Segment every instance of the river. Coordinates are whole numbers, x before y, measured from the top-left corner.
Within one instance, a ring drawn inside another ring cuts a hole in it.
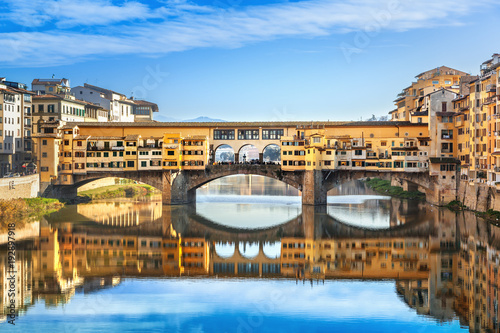
[[[69,206],[15,232],[16,262],[9,257],[7,244],[0,245],[0,271],[3,287],[0,291],[0,332],[144,332],[321,332],[328,331],[379,332],[413,332],[498,331],[498,299],[499,229],[468,212],[454,212],[419,202],[406,201],[379,195],[357,181],[341,185],[329,192],[328,205],[321,207],[302,206],[299,191],[272,179],[255,176],[235,176],[218,179],[197,190],[197,204],[185,206],[162,206],[160,196],[113,199]]]

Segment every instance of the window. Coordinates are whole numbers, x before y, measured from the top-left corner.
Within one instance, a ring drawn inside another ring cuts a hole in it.
[[[445,130],[447,129],[440,131],[442,132],[441,135],[442,139],[453,139],[453,130]]]
[[[258,140],[259,138],[259,130],[238,130],[238,140]]]
[[[47,153],[45,152],[43,152],[42,155],[43,158],[47,158]]]
[[[442,102],[442,112],[446,112],[447,110],[447,102]]]
[[[48,105],[48,112],[50,113],[54,113],[54,108],[56,107],[52,104]]]
[[[134,164],[135,161],[127,161],[127,167],[134,167],[135,166],[135,162]]]
[[[263,129],[262,132],[262,139],[265,140],[278,140],[283,136],[284,130],[282,129]]]
[[[46,146],[47,144],[47,140],[42,140],[42,145]]]
[[[432,84],[435,85],[439,84],[439,80],[434,80],[433,79]]]
[[[319,137],[314,137],[313,139],[313,143],[321,143],[321,138]]]
[[[48,172],[48,170],[49,172],[48,167],[41,167],[41,171],[44,172]]]
[[[145,161],[141,161],[141,167],[146,167],[147,166],[147,162]]]
[[[453,151],[453,144],[451,143],[442,143],[441,148],[441,152],[444,153],[452,153]]]
[[[355,150],[355,155],[358,156],[362,155],[362,150]]]

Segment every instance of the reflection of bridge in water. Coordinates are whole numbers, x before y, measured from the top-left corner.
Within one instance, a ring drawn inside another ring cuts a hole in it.
[[[355,265],[366,259],[367,244],[358,243],[360,254],[351,243],[349,253],[342,254],[336,243],[350,239],[426,239],[436,232],[435,220],[423,209],[417,219],[421,222],[396,225],[386,229],[368,229],[346,224],[336,220],[328,214],[325,206],[303,206],[301,214],[283,224],[261,229],[240,229],[222,225],[197,214],[195,206],[164,207],[154,202],[139,203],[134,205],[126,203],[117,210],[113,202],[102,202],[97,204],[68,207],[66,211],[47,217],[48,222],[64,222],[69,220],[87,222],[84,226],[72,225],[71,230],[75,234],[67,238],[77,238],[79,233],[90,242],[89,247],[105,245],[108,252],[115,249],[108,244],[121,244],[126,241],[128,246],[122,246],[124,253],[135,253],[138,262],[146,263],[146,268],[152,265],[160,269],[155,273],[177,275],[185,273],[189,274],[272,275],[293,276],[299,269],[309,276],[305,270],[314,271],[322,276],[333,276],[336,265],[342,266],[342,272],[346,273],[346,265]],[[274,257],[270,257],[263,252],[264,246],[269,243],[279,245],[279,250]],[[217,243],[235,247],[231,254],[219,255]],[[258,252],[250,257],[244,250],[253,246],[258,247]],[[93,266],[102,268],[103,258],[98,257]],[[123,267],[115,267],[108,273],[123,273]],[[398,274],[386,274],[381,277],[397,277],[402,275]],[[140,264],[126,265],[127,271]],[[413,270],[417,271],[421,267],[415,264]],[[354,260],[347,259],[347,255],[354,256]],[[91,222],[97,222],[100,226],[93,226]],[[193,243],[204,245],[189,246]],[[122,263],[131,259],[130,255]],[[363,267],[363,275],[368,273]],[[289,250],[292,243],[295,249]],[[99,274],[105,273],[99,269]],[[287,247],[280,246],[286,243]]]
[[[264,230],[241,231],[219,226],[211,221],[209,225],[188,207],[164,210],[163,219],[132,225],[113,226],[97,223],[65,223],[62,219],[48,218],[52,223],[41,222],[40,236],[30,241],[19,244],[20,286],[23,297],[40,295],[48,304],[59,304],[67,302],[79,286],[88,291],[117,284],[120,276],[135,276],[142,277],[199,275],[203,276],[250,277],[283,277],[316,279],[345,278],[396,279],[396,289],[406,303],[421,314],[427,314],[442,320],[451,320],[457,312],[468,322],[470,312],[477,316],[484,311],[478,304],[486,304],[486,297],[499,297],[490,295],[486,286],[477,292],[466,289],[466,284],[475,284],[474,276],[467,273],[471,270],[484,272],[487,282],[495,283],[497,277],[493,273],[500,256],[498,249],[498,232],[491,225],[479,224],[474,216],[436,209],[423,212],[421,223],[402,225],[384,230],[369,230],[353,227],[336,221],[317,208],[305,209],[299,217],[285,224]],[[218,252],[225,242],[232,251]],[[486,311],[493,315],[495,311],[487,306]],[[479,324],[484,328],[494,322]],[[19,309],[24,300],[19,300]],[[267,248],[275,251],[266,253]]]

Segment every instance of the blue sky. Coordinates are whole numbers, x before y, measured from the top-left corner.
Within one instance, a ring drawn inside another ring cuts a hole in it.
[[[500,5],[491,0],[422,0],[417,2],[408,0],[296,1],[272,1],[216,0],[196,1],[176,0],[138,1],[84,0],[4,0],[0,5],[0,74],[9,80],[30,83],[33,78],[61,77],[70,78],[72,87],[87,82],[157,103],[160,108],[160,120],[169,117],[184,119],[206,116],[228,120],[358,120],[387,114],[393,107],[395,97],[420,72],[442,65],[476,74],[481,63],[497,51],[500,39],[496,33]]]

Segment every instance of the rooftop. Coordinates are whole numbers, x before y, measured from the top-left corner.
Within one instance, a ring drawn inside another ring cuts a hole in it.
[[[68,122],[68,125],[76,125],[80,127],[122,127],[126,128],[137,127],[177,127],[181,128],[190,127],[228,128],[271,127],[290,127],[305,128],[346,127],[359,127],[363,126],[370,127],[384,126],[395,127],[399,126],[420,127],[426,127],[428,123],[412,123],[408,121],[352,121],[348,122],[336,121],[267,121],[263,122]]]

